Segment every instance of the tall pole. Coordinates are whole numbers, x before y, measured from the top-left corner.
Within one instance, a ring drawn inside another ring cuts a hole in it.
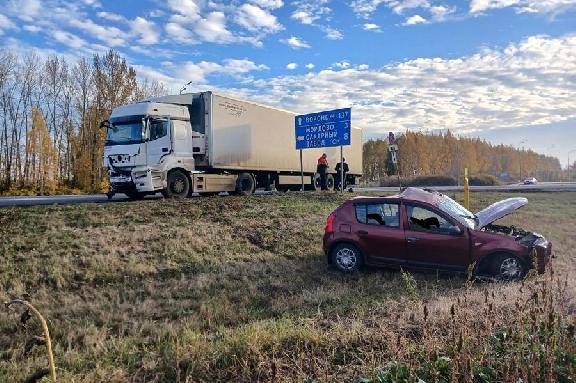
[[[343,153],[343,147],[341,144],[340,149],[340,187],[342,193],[344,190],[344,172]]]
[[[304,191],[304,183],[303,166],[303,158],[302,149],[300,149],[300,158],[301,176],[301,191]]]
[[[521,153],[519,149],[519,160],[520,176],[520,180],[522,183],[522,163],[523,159],[522,157],[524,150],[524,144],[526,141],[526,139],[524,139],[520,141],[520,144],[522,144],[522,151]]]

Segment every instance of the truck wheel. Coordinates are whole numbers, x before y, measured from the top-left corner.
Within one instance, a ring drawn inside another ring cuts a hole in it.
[[[168,174],[167,187],[163,194],[167,198],[183,198],[187,197],[190,190],[190,183],[189,179],[185,173],[179,170],[174,170]]]
[[[315,173],[313,179],[313,190],[316,191],[321,191],[320,176],[320,174],[319,173]]]
[[[254,177],[248,173],[241,173],[238,177],[236,183],[236,191],[235,189],[236,194],[241,195],[248,196],[253,194],[255,190],[256,184]]]
[[[333,191],[335,187],[335,180],[333,175],[331,174],[327,174],[326,177],[326,184],[327,188],[329,191]]]

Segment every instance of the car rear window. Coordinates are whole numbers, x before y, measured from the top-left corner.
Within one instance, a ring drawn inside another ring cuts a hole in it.
[[[363,204],[355,204],[356,216],[358,222],[365,224],[399,228],[400,224],[399,215],[399,205],[394,203],[367,203]]]

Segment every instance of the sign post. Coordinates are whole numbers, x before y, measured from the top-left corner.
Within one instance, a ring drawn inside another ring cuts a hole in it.
[[[300,156],[301,178],[301,191],[304,191],[304,182],[303,165],[303,156],[302,149],[300,149],[299,152],[300,152]]]
[[[351,144],[351,108],[345,108],[295,116],[295,127],[296,149],[300,151],[301,178],[302,186],[304,190],[304,179],[302,155],[302,150],[312,148],[335,147],[340,146],[340,162],[341,166],[340,175],[340,188],[343,192],[344,185],[343,146]]]
[[[401,191],[401,181],[399,171],[398,162],[398,158],[397,154],[398,152],[398,148],[397,141],[393,132],[389,132],[388,138],[390,155],[391,161],[394,165],[396,169],[397,173],[399,188]]]

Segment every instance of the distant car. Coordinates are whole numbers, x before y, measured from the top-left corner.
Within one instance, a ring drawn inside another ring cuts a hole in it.
[[[356,197],[343,203],[327,218],[323,246],[328,262],[343,272],[353,272],[364,266],[387,266],[454,271],[466,273],[473,264],[473,274],[504,280],[516,280],[524,277],[529,269],[534,268],[543,273],[551,255],[552,244],[541,235],[511,226],[496,225],[492,223],[527,204],[527,199],[519,197],[502,200],[474,214],[447,196],[434,191],[416,188],[408,188],[400,194],[388,197]]]
[[[537,179],[533,177],[528,177],[523,180],[523,184],[527,185],[530,184],[535,184],[537,183]]]

